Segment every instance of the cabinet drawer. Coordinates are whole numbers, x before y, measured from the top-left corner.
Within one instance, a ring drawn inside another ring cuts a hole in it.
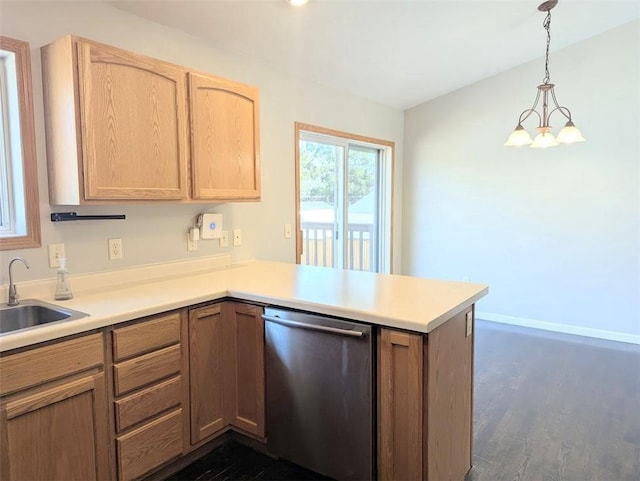
[[[0,357],[0,394],[3,395],[86,370],[103,365],[104,361],[103,335],[99,333],[24,351],[16,354]]]
[[[137,324],[117,329],[112,332],[113,340],[113,348],[114,362],[123,359],[144,353],[180,342],[180,330],[181,318],[180,313],[174,313]]]
[[[182,454],[183,441],[182,434],[182,409],[177,409],[125,435],[116,438],[118,461],[119,481],[125,481],[137,478],[168,461]]]
[[[180,345],[174,345],[118,364],[114,366],[114,371],[115,395],[117,396],[180,372],[181,368],[181,350]]]
[[[119,400],[115,401],[115,414],[116,424],[118,432],[173,407],[179,406],[181,403],[182,384],[180,375],[178,376],[128,396]]]

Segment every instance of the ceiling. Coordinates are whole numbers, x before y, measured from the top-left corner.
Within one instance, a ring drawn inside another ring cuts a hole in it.
[[[293,7],[283,0],[183,0],[177,1],[131,0],[108,2],[117,8],[204,39],[217,49],[264,65],[276,71],[331,87],[403,110],[529,61],[543,57],[546,37],[542,24],[545,15],[536,9],[541,0],[464,1],[446,0],[312,0],[304,7]],[[609,0],[561,0],[552,13],[551,73],[553,74],[553,51],[598,34],[640,17],[640,0],[625,1]],[[544,65],[540,64],[540,81],[544,75]]]

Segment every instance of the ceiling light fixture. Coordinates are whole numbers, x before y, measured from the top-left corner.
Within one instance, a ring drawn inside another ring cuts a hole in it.
[[[543,25],[547,33],[545,60],[545,76],[542,84],[537,87],[538,91],[532,108],[526,110],[521,113],[516,127],[504,145],[509,146],[516,146],[529,145],[533,148],[545,148],[559,145],[561,143],[583,142],[585,139],[573,123],[569,109],[558,104],[554,91],[554,84],[550,83],[549,62],[551,11],[557,4],[559,0],[548,0],[538,6],[538,11],[547,12]],[[558,134],[557,138],[551,133],[550,116],[556,111],[560,112],[568,120]],[[536,129],[538,133],[534,141],[521,124],[533,114],[537,114],[540,123]],[[537,112],[536,108],[542,96],[542,113]],[[552,108],[549,112],[549,96],[553,102]]]
[[[307,3],[309,1],[307,0],[286,0],[287,2],[288,3],[293,6],[301,6]]]

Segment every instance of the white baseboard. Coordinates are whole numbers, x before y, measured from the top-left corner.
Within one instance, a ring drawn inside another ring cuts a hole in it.
[[[474,316],[478,319],[520,326],[540,329],[550,331],[616,341],[635,344],[640,344],[640,335],[584,327],[525,318],[485,312],[476,311]]]

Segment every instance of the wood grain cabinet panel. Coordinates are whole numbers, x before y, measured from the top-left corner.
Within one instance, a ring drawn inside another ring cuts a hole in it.
[[[109,447],[106,384],[103,368],[104,347],[101,334],[94,334],[6,355],[2,359],[2,377],[8,375],[0,403],[0,477],[3,481],[110,480]],[[19,370],[22,364],[25,368],[24,382],[19,383],[14,380],[13,370]],[[67,376],[60,376],[66,370]]]
[[[379,454],[378,459],[380,480],[419,480],[422,476],[422,439],[423,351],[423,340],[421,335],[382,329],[380,334],[378,363],[379,367]]]
[[[427,404],[427,457],[429,462],[426,468],[427,479],[432,480],[448,479],[461,481],[472,466],[473,348],[473,327],[471,336],[466,335],[467,312],[473,325],[473,309],[457,315],[428,335],[428,356],[425,360],[425,370],[428,380],[426,396]]]
[[[81,129],[85,195],[85,199],[180,199],[186,197],[186,141],[185,71],[178,67],[108,46],[79,41],[77,45],[78,57]]]
[[[180,342],[181,322],[181,317],[179,312],[174,312],[167,315],[163,315],[157,318],[125,327],[112,330],[114,361],[117,361],[144,353]]]
[[[191,72],[186,68],[79,37],[68,35],[42,48],[42,60],[50,203],[61,205],[97,204],[163,200],[183,201],[240,200],[260,200],[259,92],[257,88],[206,74]]]
[[[124,327],[112,328],[111,335],[113,358],[113,391],[114,423],[112,431],[118,480],[123,481],[143,477],[183,454],[188,446],[186,442],[188,409],[185,408],[187,398],[183,380],[184,354],[182,331],[187,309],[141,319]]]
[[[466,322],[473,324],[473,307],[454,317],[426,335],[403,332],[385,328],[381,329],[378,347],[379,384],[378,389],[378,470],[380,480],[462,481],[471,467],[472,431],[473,355],[473,334],[467,335]]]
[[[189,87],[191,165],[192,197],[196,199],[260,199],[259,124],[258,88],[212,76],[190,72],[188,76]]]
[[[120,481],[127,481],[138,478],[159,466],[181,455],[183,446],[182,433],[182,409],[177,409],[124,435],[119,436],[116,440]]]
[[[224,410],[224,353],[223,348],[224,342],[222,308],[221,303],[189,310],[189,361],[190,385],[191,439],[191,444],[196,444],[217,433],[221,432],[228,424]]]
[[[182,402],[182,380],[181,375],[166,381],[159,383],[115,401],[115,412],[116,430],[119,432],[156,415],[173,407],[180,406]]]
[[[229,428],[237,428],[241,432],[262,439],[265,435],[265,383],[264,360],[264,322],[262,318],[263,308],[256,306],[230,301],[192,309],[189,314],[189,353],[191,408],[191,443],[196,444]]]
[[[46,346],[27,350],[14,354],[0,356],[0,394],[3,395],[34,386],[95,367],[104,365],[103,333],[89,335],[66,341],[57,342]]]
[[[244,431],[260,437],[265,437],[265,370],[264,331],[263,308],[238,302],[229,302],[224,305],[225,313],[225,329],[227,336],[225,359],[226,363],[225,406],[228,422]]]
[[[160,350],[119,363],[114,366],[114,374],[115,394],[120,395],[180,372],[181,368],[181,350],[180,345],[175,345]]]
[[[148,200],[179,200],[187,197],[187,142],[186,69],[96,42],[72,36],[67,36],[42,48],[48,166],[51,203],[75,205],[97,201]]]

